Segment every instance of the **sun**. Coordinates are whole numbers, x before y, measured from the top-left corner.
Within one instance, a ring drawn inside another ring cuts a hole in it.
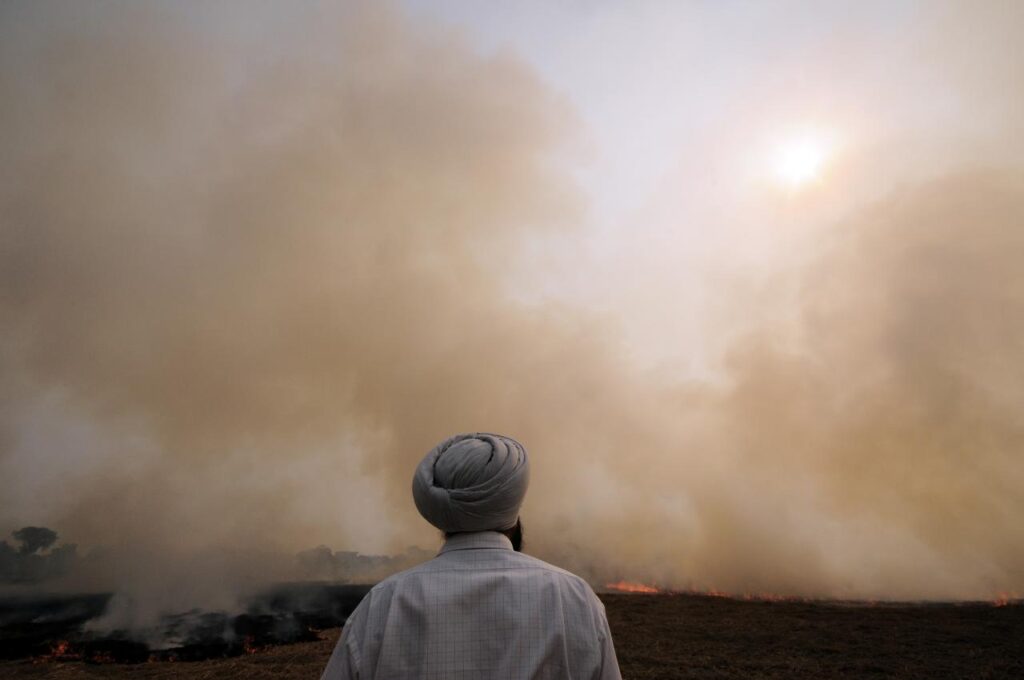
[[[798,189],[820,181],[830,152],[829,145],[823,140],[810,135],[804,135],[793,137],[778,145],[774,157],[774,173],[779,182],[792,189]]]

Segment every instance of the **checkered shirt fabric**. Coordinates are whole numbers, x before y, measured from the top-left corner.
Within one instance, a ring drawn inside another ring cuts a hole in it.
[[[321,680],[478,680],[485,679],[518,680],[621,680],[604,608],[588,584],[573,574],[513,550],[508,537],[492,531],[451,536],[435,559],[382,581],[369,592],[348,620]]]

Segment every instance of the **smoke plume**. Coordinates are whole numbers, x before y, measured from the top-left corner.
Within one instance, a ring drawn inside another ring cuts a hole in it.
[[[526,304],[509,291],[509,276],[533,239],[584,229],[586,208],[566,166],[577,140],[573,110],[513,55],[480,56],[461,35],[438,26],[415,25],[394,7],[356,3],[339,8],[310,5],[281,16],[259,4],[245,20],[199,22],[189,5],[7,3],[0,13],[0,304],[0,519],[12,526],[41,521],[80,543],[110,545],[136,560],[106,577],[116,587],[206,601],[242,583],[288,576],[290,567],[271,556],[322,544],[393,553],[439,540],[413,509],[408,487],[416,461],[437,442],[454,432],[484,430],[513,434],[532,452],[535,479],[524,512],[529,550],[600,581],[625,577],[670,586],[857,597],[985,597],[1002,590],[1024,590],[1024,465],[1024,268],[1024,183],[1019,173],[994,168],[905,187],[831,226],[819,257],[799,273],[798,308],[741,336],[713,386],[634,371],[614,321],[561,304]],[[721,300],[735,318],[748,318],[749,300]]]

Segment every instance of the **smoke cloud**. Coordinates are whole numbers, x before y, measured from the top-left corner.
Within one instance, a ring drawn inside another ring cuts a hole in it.
[[[631,367],[616,321],[564,305],[523,303],[509,288],[509,277],[534,239],[584,230],[587,208],[566,166],[578,140],[572,108],[513,55],[481,56],[457,32],[413,23],[395,8],[373,3],[279,11],[256,4],[246,20],[200,22],[181,6],[9,4],[0,11],[0,316],[0,522],[44,522],[81,544],[106,544],[130,558],[105,576],[113,587],[229,606],[223,594],[245,583],[293,575],[278,555],[320,544],[394,553],[439,541],[413,508],[408,487],[416,461],[438,441],[457,431],[503,431],[523,441],[533,456],[534,481],[524,509],[528,550],[600,581],[624,577],[672,586],[851,597],[980,597],[1024,588],[1024,465],[1024,344],[1024,183],[1019,172],[994,168],[904,187],[830,226],[818,256],[799,273],[798,305],[741,336],[714,385],[678,381]],[[750,299],[719,301],[736,320],[752,318]]]

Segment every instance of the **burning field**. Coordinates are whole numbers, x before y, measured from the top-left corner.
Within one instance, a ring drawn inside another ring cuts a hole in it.
[[[408,482],[424,452],[453,433],[485,430],[513,435],[529,449],[534,472],[522,513],[530,553],[604,587],[609,616],[626,677],[1024,677],[1024,417],[1024,63],[1019,45],[1024,2],[732,3],[432,3],[417,1],[208,2],[0,2],[0,542],[0,677],[317,677],[341,625],[369,584],[431,557],[442,539],[416,512]]]
[[[1024,604],[1019,601],[983,603],[864,603],[666,593],[643,594],[612,592],[603,594],[624,678],[1020,678],[1024,672]],[[5,604],[0,675],[5,678],[310,678],[318,678],[339,634],[338,622],[362,594],[357,586],[323,590],[286,588],[262,601],[263,615],[238,616],[226,626],[210,624],[182,647],[153,652],[140,643],[111,639],[90,639],[75,633],[78,621],[101,601],[87,598],[37,603],[34,621],[15,621]]]
[[[274,586],[252,597],[240,613],[194,610],[164,615],[147,628],[98,630],[94,623],[106,614],[114,598],[111,594],[0,599],[0,659],[47,659],[59,662],[82,662],[88,664],[133,664],[163,662],[185,662],[250,655],[270,647],[318,640],[320,631],[340,626],[366,593],[369,586],[298,583]]]

